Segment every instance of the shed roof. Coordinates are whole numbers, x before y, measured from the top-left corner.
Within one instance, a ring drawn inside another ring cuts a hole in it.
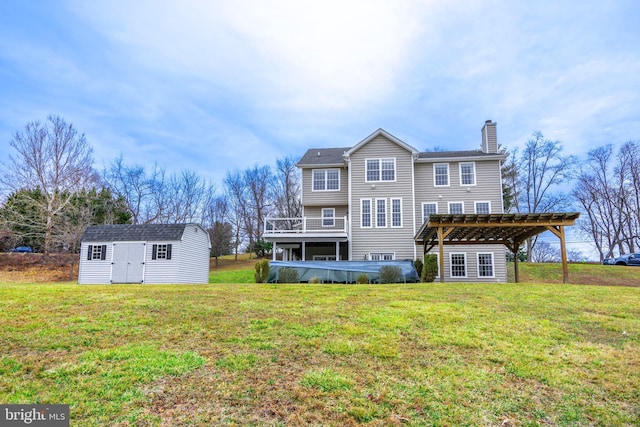
[[[89,242],[122,241],[176,241],[182,238],[186,224],[116,224],[112,225],[100,225],[87,227],[81,239],[82,241]]]

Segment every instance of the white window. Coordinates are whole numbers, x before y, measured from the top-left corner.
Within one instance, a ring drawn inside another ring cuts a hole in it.
[[[91,261],[92,260],[105,260],[106,258],[106,245],[88,245],[87,258],[87,260]]]
[[[313,191],[339,191],[340,187],[340,176],[339,169],[319,169],[317,170],[313,170]]]
[[[494,268],[493,257],[493,253],[478,253],[477,256],[478,273],[478,277],[486,277],[491,278],[495,277]]]
[[[361,199],[361,227],[368,228],[372,227],[372,208],[370,199]]]
[[[395,253],[370,253],[368,258],[372,261],[387,261],[394,260],[395,258]]]
[[[471,186],[476,185],[475,168],[475,163],[471,162],[467,163],[460,163],[460,182],[462,186]]]
[[[323,208],[322,211],[322,226],[325,227],[333,227],[335,224],[335,209],[333,208]]]
[[[402,227],[402,199],[397,198],[393,198],[391,201],[391,227]]]
[[[386,207],[387,199],[376,199],[376,227],[386,227],[387,225],[386,214],[387,216]]]
[[[172,255],[172,244],[153,244],[152,249],[152,260],[161,259],[170,260]]]
[[[466,268],[466,253],[450,253],[450,276],[453,277],[463,278],[467,277]]]
[[[464,203],[462,202],[449,202],[448,205],[449,214],[463,214],[464,212]]]
[[[366,159],[366,182],[389,181],[395,181],[395,158],[388,158],[384,159]]]
[[[423,221],[423,222],[426,221],[431,214],[437,214],[437,203],[433,202],[425,202],[427,203],[422,203]]]
[[[490,206],[490,202],[475,202],[475,213],[478,214],[490,214],[491,212]]]
[[[449,186],[449,163],[444,163],[442,164],[434,164],[434,186]]]

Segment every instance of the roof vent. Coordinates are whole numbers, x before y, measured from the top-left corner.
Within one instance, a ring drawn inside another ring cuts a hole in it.
[[[318,150],[317,156],[320,157],[320,153]]]

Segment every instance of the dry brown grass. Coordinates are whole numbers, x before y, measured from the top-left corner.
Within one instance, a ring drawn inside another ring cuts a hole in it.
[[[0,282],[11,283],[43,283],[69,281],[77,280],[79,255],[75,254],[52,254],[46,257],[42,254],[36,253],[0,253]]]

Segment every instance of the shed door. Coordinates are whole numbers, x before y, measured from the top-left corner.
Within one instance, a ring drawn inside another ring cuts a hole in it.
[[[143,273],[145,250],[145,243],[136,242],[134,243],[113,243],[112,276],[111,283],[143,283]]]

